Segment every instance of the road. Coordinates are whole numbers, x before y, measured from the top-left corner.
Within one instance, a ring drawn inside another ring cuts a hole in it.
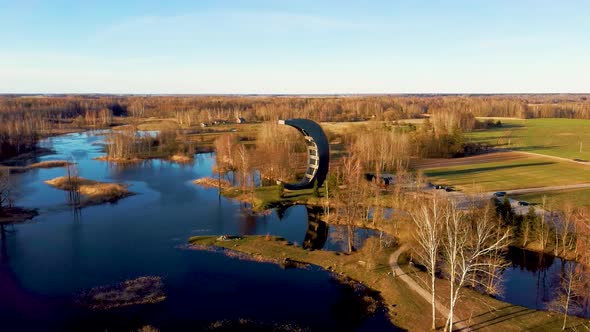
[[[494,192],[486,192],[475,195],[470,195],[459,191],[447,192],[443,190],[439,190],[431,189],[431,190],[445,194],[450,199],[461,209],[467,209],[472,206],[474,202],[484,202],[494,197]],[[590,183],[584,183],[582,184],[563,185],[555,186],[539,187],[508,190],[504,190],[508,196],[513,195],[533,193],[553,191],[569,190],[590,188]],[[520,206],[518,200],[509,199],[514,211],[516,214],[525,215],[529,210],[531,206]],[[533,206],[537,214],[540,215],[543,213],[550,213],[540,208]]]

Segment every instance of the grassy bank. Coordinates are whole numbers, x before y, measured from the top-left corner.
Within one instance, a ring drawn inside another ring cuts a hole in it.
[[[249,236],[233,240],[219,240],[214,236],[195,236],[188,240],[196,249],[221,248],[250,255],[254,260],[281,263],[287,260],[310,263],[358,281],[379,292],[389,311],[389,317],[394,325],[413,331],[426,331],[430,329],[430,320],[425,313],[429,313],[430,307],[428,303],[420,298],[409,289],[403,281],[388,274],[390,267],[388,263],[389,256],[394,252],[393,248],[381,249],[370,243],[359,252],[352,254],[345,254],[327,251],[308,251],[293,245],[279,237]],[[458,314],[473,330],[484,331],[543,331],[560,330],[562,319],[561,314],[529,309],[506,303],[467,289],[458,305]],[[399,262],[403,269],[421,284],[427,275],[408,263],[408,256],[401,255]],[[439,280],[437,284],[440,302],[446,303],[449,284],[447,280]],[[587,320],[571,317],[568,324],[571,331],[573,326],[580,329]],[[444,322],[441,317],[438,325],[442,326]]]
[[[253,191],[248,189],[245,190],[239,187],[232,186],[226,179],[221,180],[214,178],[201,178],[193,181],[194,184],[210,188],[219,188],[221,185],[221,195],[228,198],[251,204],[254,211],[263,211],[271,208],[296,204],[319,205],[321,199],[324,195],[324,187],[318,189],[319,197],[313,196],[313,189],[306,189],[294,191],[284,190],[282,197],[279,195],[278,186],[274,185],[270,186],[255,187]]]
[[[483,295],[468,288],[464,288],[456,308],[457,316],[461,318],[472,331],[502,331],[506,332],[515,331],[533,331],[537,332],[554,331],[561,331],[563,320],[563,315],[559,313],[532,309],[523,307],[498,300],[487,295]],[[414,266],[407,263],[408,257],[400,257],[400,267],[421,286],[426,289],[430,279],[428,275]],[[569,316],[566,331],[587,331],[590,327],[589,320],[573,316]],[[448,280],[436,279],[437,300],[446,304],[449,300],[450,284]],[[439,319],[439,324],[444,323],[443,319]]]
[[[244,237],[238,240],[218,241],[216,236],[196,236],[190,238],[189,242],[197,248],[218,247],[240,252],[250,255],[256,260],[281,263],[286,260],[304,262],[319,266],[340,275],[345,276],[362,283],[371,289],[379,291],[389,311],[389,315],[393,324],[412,331],[428,330],[428,324],[416,319],[415,312],[427,312],[428,306],[425,301],[413,295],[411,291],[405,287],[402,281],[391,277],[388,273],[390,269],[388,262],[389,257],[393,252],[393,248],[384,249],[370,253],[366,250],[351,255],[328,251],[308,251],[292,245],[283,239],[278,237],[250,236]]]

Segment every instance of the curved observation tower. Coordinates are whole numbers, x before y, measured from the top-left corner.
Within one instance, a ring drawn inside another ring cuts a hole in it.
[[[288,119],[286,120],[279,120],[279,124],[287,125],[296,128],[303,136],[306,143],[308,154],[308,161],[306,171],[302,179],[297,183],[284,183],[285,189],[294,190],[312,188],[315,180],[319,188],[326,179],[329,167],[329,145],[327,137],[319,124],[311,120],[305,119]]]

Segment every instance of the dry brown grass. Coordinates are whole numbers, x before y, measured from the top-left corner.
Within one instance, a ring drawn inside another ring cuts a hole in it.
[[[169,119],[149,118],[137,126],[138,130],[148,131],[159,130],[166,130],[164,129],[172,130],[179,129],[180,127],[177,120],[173,119]]]
[[[48,168],[65,167],[71,164],[65,160],[52,160],[50,161],[45,161],[31,164],[27,166],[4,166],[0,165],[0,171],[7,170],[11,174],[15,174],[24,173],[32,169]]]
[[[79,303],[95,310],[107,310],[119,307],[123,307],[132,305],[158,303],[165,300],[166,297],[163,290],[163,283],[160,277],[152,276],[145,276],[134,279],[125,281],[115,286],[103,286],[95,288],[80,296]]]
[[[27,166],[27,168],[35,169],[36,168],[47,168],[64,167],[68,166],[70,164],[68,161],[64,160],[52,160],[50,161],[45,161],[32,164]]]
[[[179,163],[189,163],[193,161],[193,157],[191,156],[184,155],[180,154],[175,154],[169,158],[170,160]]]
[[[113,202],[117,200],[135,194],[128,190],[127,185],[115,183],[107,183],[86,179],[79,177],[73,177],[70,182],[67,176],[63,176],[50,180],[45,181],[47,184],[59,189],[67,191],[74,190],[77,186],[80,192],[84,197],[83,205],[98,204],[106,202]]]
[[[226,188],[230,188],[231,186],[230,182],[224,179],[221,179],[221,180],[209,177],[203,177],[205,178],[200,178],[193,181],[194,184],[199,185],[205,187],[220,188],[224,189]]]
[[[101,161],[112,162],[120,164],[121,163],[138,163],[143,161],[145,159],[135,158],[136,157],[130,158],[113,158],[106,156],[101,156],[99,157],[93,158],[94,160]]]

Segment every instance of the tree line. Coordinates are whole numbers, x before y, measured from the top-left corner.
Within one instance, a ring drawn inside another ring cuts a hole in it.
[[[556,117],[590,119],[590,102],[585,95],[473,95],[469,96],[447,95],[396,95],[362,96],[324,96],[320,97],[300,96],[149,96],[67,95],[34,96],[0,95],[0,159],[33,149],[38,138],[55,130],[71,127],[94,128],[109,127],[114,117],[146,118],[151,117],[176,119],[181,127],[189,127],[218,120],[234,120],[237,116],[253,121],[273,121],[277,119],[300,117],[321,121],[355,121],[372,119],[391,121],[423,117],[426,113],[441,120],[449,114],[461,114],[461,129],[471,127],[469,116],[517,117],[521,118]],[[455,135],[451,133],[440,146],[458,144]],[[447,153],[452,153],[453,147]]]

